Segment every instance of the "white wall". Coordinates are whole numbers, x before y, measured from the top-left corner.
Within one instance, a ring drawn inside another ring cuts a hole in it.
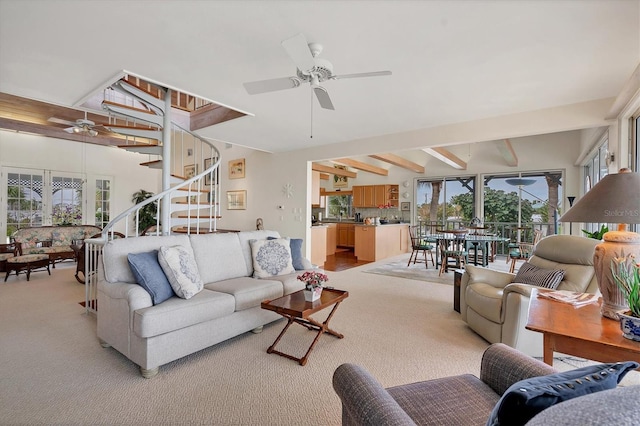
[[[138,165],[142,162],[147,161],[148,157],[140,154],[131,153],[121,149],[77,142],[9,131],[0,131],[0,167],[10,167],[80,173],[86,174],[88,183],[92,182],[95,189],[95,176],[112,176],[112,188],[111,217],[113,218],[122,211],[132,206],[131,197],[133,193],[141,189],[157,193],[160,188],[160,171]],[[6,234],[6,215],[0,218],[2,235]],[[86,215],[87,223],[93,224],[94,218],[92,213]],[[93,194],[91,185],[87,189],[89,195]],[[6,197],[6,191],[0,197]],[[124,228],[115,230],[123,232]]]

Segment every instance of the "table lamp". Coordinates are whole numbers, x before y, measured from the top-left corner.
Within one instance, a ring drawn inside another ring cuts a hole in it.
[[[611,262],[613,258],[620,257],[632,254],[640,261],[640,234],[627,230],[627,224],[640,224],[640,173],[632,173],[630,169],[625,168],[614,174],[609,174],[601,180],[579,200],[560,218],[560,222],[607,223],[618,223],[618,230],[605,233],[603,242],[597,246],[594,256],[594,267],[599,287],[603,301],[601,309],[602,315],[615,320],[619,319],[618,312],[628,308],[627,302],[614,280],[611,271]]]

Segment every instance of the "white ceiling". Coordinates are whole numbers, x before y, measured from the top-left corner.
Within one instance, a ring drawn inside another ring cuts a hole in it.
[[[638,0],[526,1],[75,1],[71,0],[41,1],[0,0],[0,92],[72,107],[124,70],[255,115],[199,131],[204,136],[267,151],[285,151],[547,108],[617,96],[640,60]],[[279,43],[300,32],[310,41],[323,43],[322,58],[332,61],[336,75],[391,69],[393,76],[323,82],[337,110],[322,110],[313,99],[313,139],[309,138],[311,123],[310,87],[249,96],[241,83],[293,75],[296,68]]]

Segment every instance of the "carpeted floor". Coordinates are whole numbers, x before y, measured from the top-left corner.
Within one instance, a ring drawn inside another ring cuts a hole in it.
[[[337,425],[341,423],[340,403],[331,386],[332,372],[344,362],[363,364],[385,387],[464,373],[478,374],[482,353],[489,344],[469,329],[452,308],[453,286],[362,272],[370,264],[339,272],[328,272],[330,285],[349,291],[350,295],[335,313],[330,326],[345,335],[344,340],[322,335],[304,368],[291,360],[266,352],[286,322],[280,320],[266,326],[261,334],[248,333],[163,366],[153,379],[143,379],[135,365],[112,348],[102,348],[96,338],[96,317],[87,314],[78,302],[84,299],[84,286],[75,281],[73,264],[58,265],[50,277],[45,273],[34,273],[28,283],[23,275],[0,284],[0,425]],[[279,349],[300,356],[310,344],[314,334],[295,324],[280,342]],[[555,367],[568,370],[571,365],[556,359]],[[323,311],[315,318],[322,321],[328,313]]]

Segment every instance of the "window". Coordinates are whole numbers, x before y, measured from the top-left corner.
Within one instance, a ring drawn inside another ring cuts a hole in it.
[[[6,173],[7,177],[7,192],[6,237],[11,236],[17,229],[43,225],[43,174],[25,172],[23,173],[19,172],[13,173],[12,172]]]
[[[453,226],[467,226],[475,216],[475,177],[451,177],[442,179],[418,180],[417,184],[416,213],[416,221],[445,226],[449,223]]]
[[[83,211],[82,207],[83,193],[83,180],[79,178],[60,176],[53,176],[51,179],[51,198],[52,202],[51,221],[51,225],[78,225],[83,223]]]
[[[110,188],[110,180],[106,179],[96,179],[95,202],[95,225],[103,228],[110,222],[110,197],[111,193]]]
[[[345,218],[353,216],[352,211],[352,195],[329,195],[327,197],[326,214],[327,218]]]
[[[606,164],[606,160],[608,143],[608,138],[605,138],[599,145],[597,149],[585,165],[583,171],[585,178],[583,184],[583,192],[586,193],[597,183],[608,174],[608,168]],[[585,229],[591,232],[600,229],[601,224],[591,223],[585,223],[584,225]]]

